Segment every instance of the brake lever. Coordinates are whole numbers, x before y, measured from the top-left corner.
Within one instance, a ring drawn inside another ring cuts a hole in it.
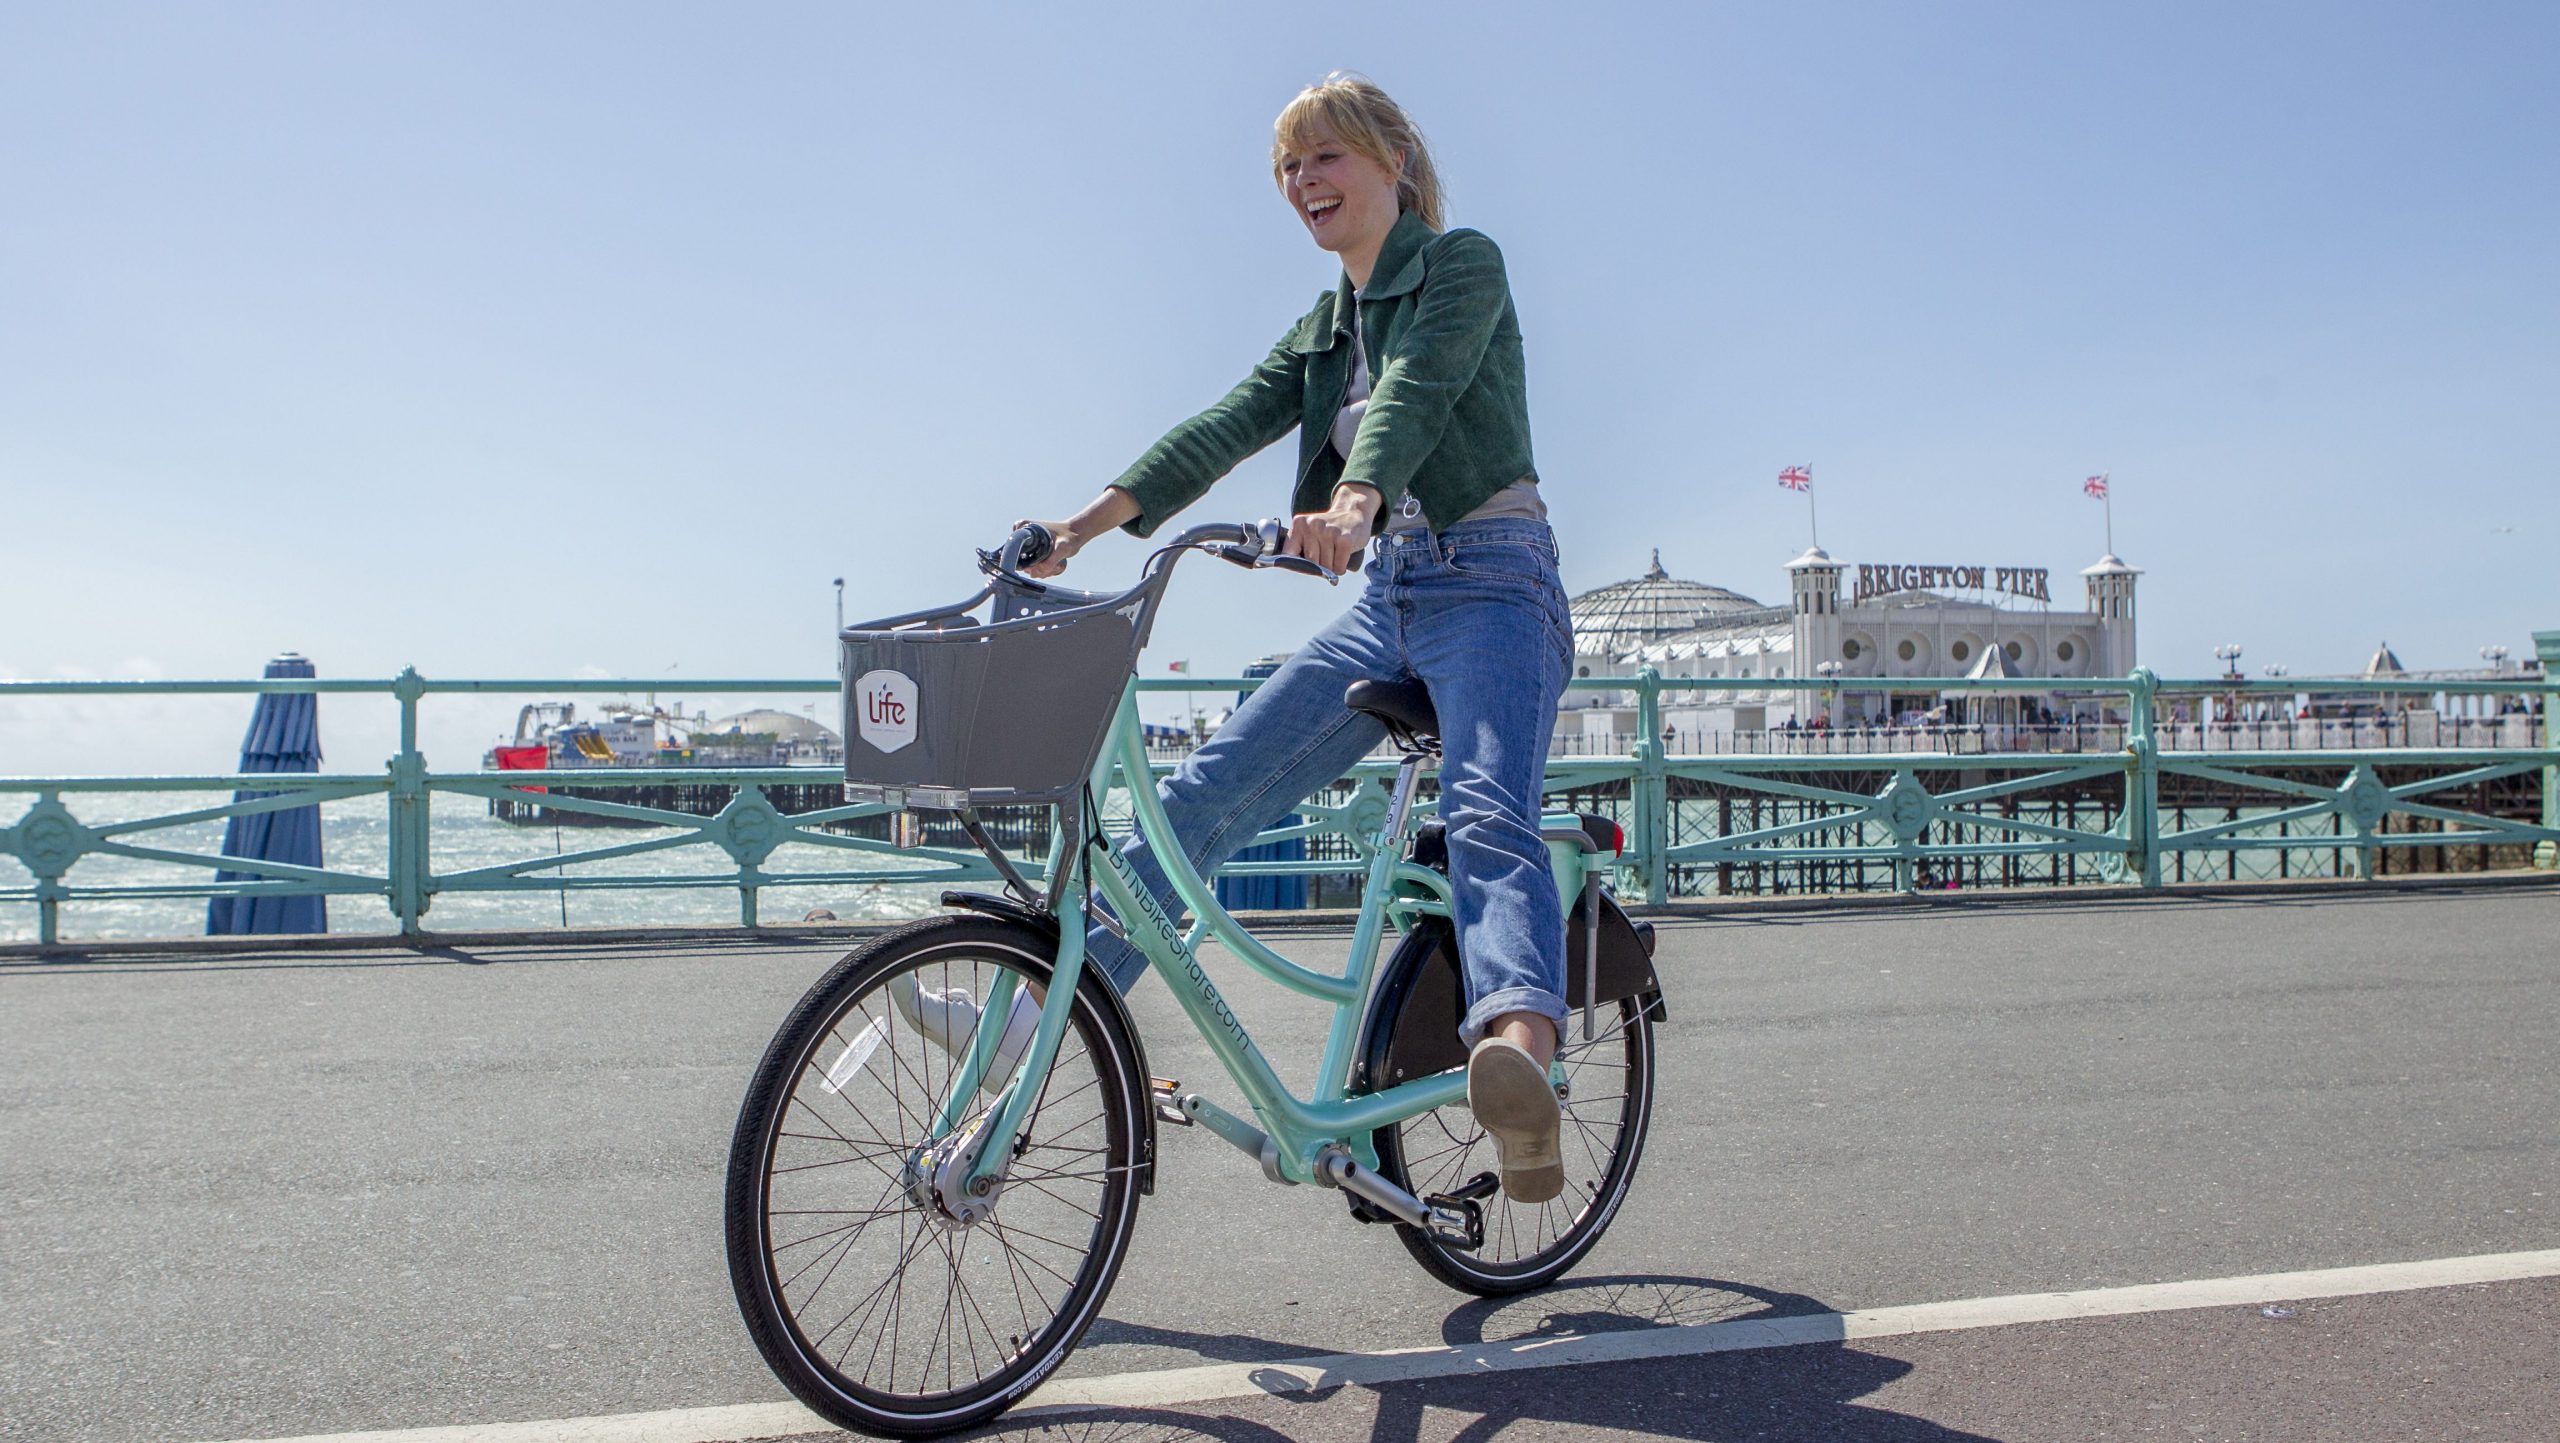
[[[1305,557],[1280,554],[1280,548],[1286,538],[1287,527],[1275,517],[1245,527],[1247,535],[1244,541],[1203,547],[1210,555],[1248,569],[1275,568],[1322,578],[1330,585],[1338,585],[1341,575]]]
[[[1279,555],[1265,558],[1258,564],[1321,578],[1329,585],[1338,585],[1342,574],[1325,567],[1305,557],[1292,555]]]

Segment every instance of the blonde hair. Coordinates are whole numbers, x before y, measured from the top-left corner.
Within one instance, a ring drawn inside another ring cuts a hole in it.
[[[1413,212],[1435,233],[1444,229],[1442,188],[1421,133],[1402,109],[1375,84],[1356,73],[1337,71],[1298,93],[1276,119],[1272,161],[1275,183],[1285,186],[1284,161],[1289,154],[1309,154],[1320,140],[1329,138],[1365,156],[1397,176],[1399,208]]]

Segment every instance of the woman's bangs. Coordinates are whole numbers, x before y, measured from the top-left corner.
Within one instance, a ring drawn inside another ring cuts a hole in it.
[[[1310,154],[1328,139],[1373,156],[1376,150],[1375,137],[1356,110],[1337,96],[1313,89],[1293,99],[1275,122],[1275,150],[1303,156]]]

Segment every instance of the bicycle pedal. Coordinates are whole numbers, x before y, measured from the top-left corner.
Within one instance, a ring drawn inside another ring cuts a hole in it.
[[[1150,1094],[1155,1114],[1159,1121],[1172,1125],[1188,1127],[1196,1125],[1195,1120],[1183,1111],[1179,1103],[1179,1079],[1151,1078],[1149,1084]]]
[[[1481,1201],[1495,1195],[1501,1189],[1498,1173],[1487,1169],[1458,1187],[1444,1194],[1438,1194],[1426,1199],[1427,1202]]]
[[[1428,1231],[1436,1240],[1449,1247],[1470,1252],[1480,1250],[1485,1240],[1483,1212],[1477,1199],[1449,1194],[1435,1194],[1422,1199],[1429,1219]]]

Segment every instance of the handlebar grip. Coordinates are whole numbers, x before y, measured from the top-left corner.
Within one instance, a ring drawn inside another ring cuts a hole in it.
[[[1055,538],[1048,528],[1035,522],[1025,525],[1015,532],[1007,549],[1013,555],[1013,567],[1037,564],[1051,554],[1055,547]]]

